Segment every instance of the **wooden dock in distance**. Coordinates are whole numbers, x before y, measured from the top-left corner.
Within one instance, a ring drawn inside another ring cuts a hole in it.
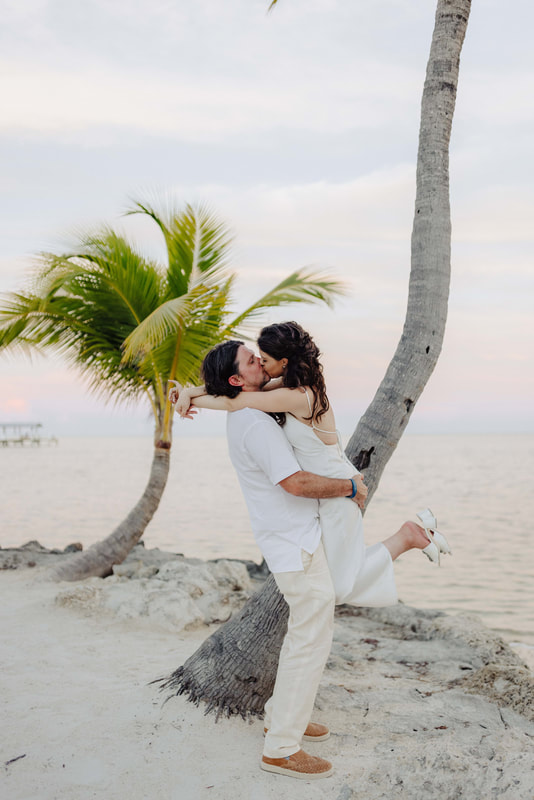
[[[57,438],[53,436],[46,437],[41,434],[41,428],[43,427],[41,423],[0,423],[0,446],[6,447],[11,445],[18,446],[23,446],[27,445],[34,446],[40,446],[41,444],[54,445],[58,444]]]

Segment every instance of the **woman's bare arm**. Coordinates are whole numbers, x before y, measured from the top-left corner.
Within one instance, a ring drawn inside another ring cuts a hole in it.
[[[309,412],[308,406],[304,392],[297,389],[280,388],[267,392],[241,392],[235,399],[222,396],[215,397],[210,395],[204,395],[193,398],[192,402],[195,407],[219,410],[234,411],[246,408],[254,408],[268,413],[277,412],[288,412],[300,416],[306,416]]]
[[[175,411],[182,417],[186,416],[188,410],[193,400],[201,396],[206,395],[206,391],[205,386],[201,386],[181,388],[174,388],[170,390],[169,397],[172,403],[175,404]]]
[[[187,391],[192,399],[207,394],[205,384],[200,386],[192,387],[187,387]]]
[[[271,391],[274,389],[283,388],[283,378],[281,377],[271,379],[268,383],[263,386],[262,391]]]

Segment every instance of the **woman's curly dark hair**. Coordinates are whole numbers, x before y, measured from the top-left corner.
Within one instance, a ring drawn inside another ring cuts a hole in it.
[[[257,340],[259,349],[278,360],[287,358],[288,362],[283,374],[283,386],[290,388],[296,388],[302,386],[309,386],[313,394],[312,412],[308,420],[318,420],[329,409],[329,402],[327,398],[322,366],[319,361],[320,351],[310,335],[295,321],[272,324],[263,328]]]

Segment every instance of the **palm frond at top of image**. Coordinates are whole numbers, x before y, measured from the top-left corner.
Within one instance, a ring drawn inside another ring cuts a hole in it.
[[[336,297],[346,295],[349,287],[343,282],[335,278],[327,271],[315,271],[309,268],[304,268],[295,271],[285,278],[234,319],[228,326],[226,335],[233,335],[240,332],[249,339],[246,323],[251,322],[266,308],[295,303],[323,303],[332,308]]]
[[[110,231],[97,238],[93,236],[87,240],[84,246],[65,255],[40,254],[41,269],[35,273],[33,284],[42,297],[63,294],[81,297],[88,303],[94,302],[101,306],[104,295],[108,297],[112,306],[125,308],[131,316],[133,324],[137,324],[157,306],[166,290],[166,280],[163,270],[140,254],[123,238]]]
[[[162,232],[166,243],[168,258],[167,276],[171,295],[175,296],[183,294],[198,283],[215,283],[223,280],[229,264],[230,248],[233,236],[227,225],[222,221],[205,205],[195,205],[187,204],[182,211],[167,211],[165,215],[157,212],[151,204],[136,202],[128,214],[145,214],[155,220]]]
[[[34,258],[29,277],[29,283],[33,293],[44,299],[62,292],[68,294],[69,288],[76,279],[87,272],[90,265],[69,252],[65,254],[60,254],[43,251]]]
[[[150,271],[162,277],[164,273],[164,267],[154,260],[149,258],[121,233],[108,226],[104,226],[98,230],[88,233],[78,239],[79,246],[68,257],[77,261],[89,262],[106,274],[116,275],[118,269],[124,275],[133,270],[139,270]]]

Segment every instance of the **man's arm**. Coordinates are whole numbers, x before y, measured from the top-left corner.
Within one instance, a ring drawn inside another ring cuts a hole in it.
[[[344,479],[330,478],[301,470],[280,481],[279,486],[289,493],[298,496],[313,498],[349,497],[352,492],[351,478]],[[357,494],[352,500],[363,510],[368,492],[361,474],[355,474],[353,478],[357,487]]]

